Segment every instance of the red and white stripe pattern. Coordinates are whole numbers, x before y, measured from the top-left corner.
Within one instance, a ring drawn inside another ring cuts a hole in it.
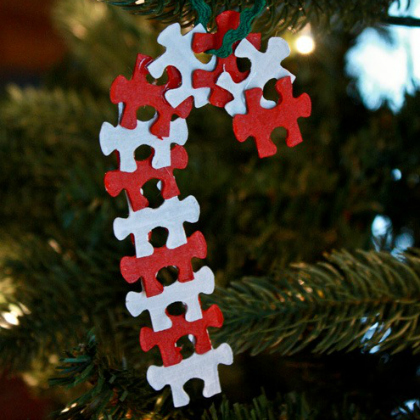
[[[220,392],[218,364],[232,364],[233,358],[232,349],[226,344],[221,344],[217,349],[213,349],[207,329],[211,327],[221,328],[224,317],[216,304],[202,312],[199,293],[211,294],[214,289],[214,276],[210,268],[204,267],[194,274],[191,262],[192,258],[205,259],[207,252],[204,236],[198,231],[187,237],[183,224],[198,222],[200,205],[192,195],[180,201],[178,187],[172,171],[186,168],[189,159],[184,148],[188,135],[186,120],[193,106],[200,107],[209,103],[215,106],[224,107],[233,118],[233,130],[239,142],[253,136],[260,157],[272,156],[278,150],[270,136],[275,127],[283,127],[287,130],[286,143],[290,148],[303,141],[296,119],[309,116],[311,111],[310,97],[304,94],[294,99],[292,92],[293,75],[281,66],[281,61],[290,53],[287,43],[280,38],[271,38],[265,53],[260,52],[261,34],[251,34],[245,39],[234,45],[232,54],[226,58],[213,57],[206,65],[198,60],[196,54],[220,47],[225,34],[239,25],[239,12],[228,11],[219,15],[216,20],[218,31],[209,35],[200,24],[182,36],[179,24],[169,25],[158,37],[158,42],[167,49],[157,60],[138,54],[132,80],[119,75],[111,87],[111,102],[119,104],[120,114],[118,127],[104,122],[100,135],[101,149],[106,156],[115,151],[119,157],[119,168],[106,174],[105,185],[108,192],[115,197],[125,189],[130,215],[126,218],[116,218],[114,222],[114,234],[120,241],[131,235],[134,242],[136,256],[123,256],[120,267],[122,276],[129,284],[141,280],[142,293],[128,292],[125,305],[134,317],[148,310],[150,314],[153,328],[143,327],[140,333],[140,345],[146,352],[157,345],[162,356],[163,367],[150,366],[146,377],[156,391],[170,384],[175,407],[187,405],[190,399],[182,387],[189,379],[198,378],[204,381],[203,395],[209,397]],[[151,179],[157,179],[164,203],[154,210],[143,193],[143,185]],[[178,279],[166,288],[157,279],[158,272],[169,265],[178,268]],[[151,231],[161,226],[169,231],[165,246],[157,248],[150,243]],[[279,98],[277,103],[263,99],[263,88],[271,78],[278,79],[276,86]],[[196,352],[184,360],[177,343],[184,336],[190,337]],[[156,111],[155,117],[149,121],[137,121],[137,109],[151,105]],[[151,147],[150,157],[142,161],[135,161],[135,150],[144,144]],[[166,308],[176,302],[181,302],[186,306],[185,314],[176,316],[169,315]],[[238,67],[238,57],[250,59],[251,71],[241,72]],[[166,69],[168,80],[164,85],[149,82],[148,77],[160,78]]]
[[[188,162],[188,156],[183,146],[187,141],[188,132],[185,119],[179,118],[171,122],[170,118],[164,117],[169,127],[164,127],[159,122],[159,131],[168,133],[168,137],[159,137],[151,132],[164,113],[175,113],[175,109],[164,98],[167,89],[162,89],[160,101],[156,100],[156,85],[150,84],[157,115],[151,121],[134,121],[123,117],[125,109],[133,113],[133,90],[144,96],[140,104],[147,103],[148,85],[138,74],[147,70],[144,66],[136,66],[132,79],[128,81],[121,76],[114,82],[111,92],[118,91],[120,113],[119,124],[115,127],[108,123],[103,124],[100,135],[100,142],[103,153],[107,155],[116,152],[119,159],[119,168],[105,174],[105,186],[110,195],[115,197],[125,190],[129,212],[128,218],[116,218],[114,222],[114,234],[120,241],[131,235],[135,246],[135,256],[122,257],[120,267],[122,275],[129,284],[141,280],[142,292],[128,292],[125,305],[132,316],[137,317],[144,311],[149,311],[153,328],[143,327],[140,332],[140,345],[145,352],[156,346],[159,348],[164,366],[151,366],[147,373],[148,381],[154,389],[159,390],[170,384],[175,407],[187,405],[190,399],[182,387],[189,379],[198,378],[204,381],[203,395],[209,397],[221,391],[217,370],[218,364],[230,364],[234,361],[232,351],[226,343],[213,350],[207,327],[221,328],[224,317],[216,304],[202,311],[199,293],[211,294],[214,289],[214,276],[210,268],[206,266],[194,273],[191,261],[193,257],[203,259],[207,256],[206,240],[199,230],[187,237],[183,226],[185,222],[196,223],[199,217],[199,204],[192,195],[180,201],[180,192],[173,174],[174,169],[185,169]],[[157,179],[164,203],[158,208],[151,208],[147,199],[143,194],[143,185],[151,179]],[[159,271],[170,266],[177,267],[179,276],[173,284],[164,287],[157,278]],[[158,227],[167,228],[168,238],[164,247],[153,247],[150,241],[152,230]],[[192,341],[196,352],[184,360],[181,354],[181,348],[176,345],[179,339],[186,336]],[[142,145],[150,145],[151,153],[147,160],[135,161],[135,150]],[[176,302],[182,302],[185,306],[185,313],[177,316],[168,314],[167,307]],[[159,103],[163,104],[160,109],[156,107]],[[154,60],[147,59],[150,65]]]

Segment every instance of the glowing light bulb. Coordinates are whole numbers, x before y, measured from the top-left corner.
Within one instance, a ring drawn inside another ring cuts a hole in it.
[[[10,329],[11,326],[17,325],[19,324],[19,320],[18,318],[24,314],[24,313],[20,307],[16,305],[10,303],[9,308],[9,312],[4,312],[0,313],[0,328]]]
[[[14,312],[6,312],[2,314],[6,322],[12,325],[17,325],[19,324],[18,315]]]
[[[295,44],[297,51],[301,54],[309,54],[313,52],[315,48],[315,43],[313,38],[309,35],[300,35],[296,40]]]

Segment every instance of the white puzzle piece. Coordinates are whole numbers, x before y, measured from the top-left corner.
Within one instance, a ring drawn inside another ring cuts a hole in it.
[[[233,363],[233,354],[229,345],[225,343],[220,345],[217,349],[213,349],[206,353],[202,354],[193,354],[190,358],[182,360],[179,364],[166,367],[150,366],[147,371],[147,379],[150,385],[156,390],[160,390],[166,385],[170,385],[173,398],[174,406],[179,407],[187,405],[190,399],[188,395],[183,388],[184,384],[191,379],[196,378],[204,380],[203,396],[207,398],[221,392],[220,382],[217,369],[219,364],[230,365]]]
[[[289,56],[290,52],[289,46],[285,40],[279,37],[269,38],[266,52],[259,52],[248,40],[244,39],[240,42],[235,51],[235,56],[242,58],[248,58],[251,62],[251,68],[248,77],[240,83],[235,83],[228,72],[223,72],[218,79],[216,84],[224,89],[228,90],[234,98],[231,102],[227,103],[225,107],[226,111],[232,116],[239,114],[245,114],[247,110],[245,98],[245,91],[250,89],[257,88],[264,89],[265,84],[272,79],[279,79],[289,76],[293,82],[295,78],[290,72],[282,67],[280,63],[284,59]],[[263,96],[261,102],[261,106],[265,108],[272,108],[276,106],[276,102],[267,100]]]
[[[114,221],[114,233],[118,240],[122,240],[130,234],[134,235],[135,241],[136,255],[138,258],[152,255],[154,248],[149,242],[149,233],[154,229],[158,227],[166,228],[168,232],[167,248],[173,249],[187,242],[186,234],[183,225],[184,222],[196,223],[199,218],[200,208],[198,203],[194,196],[189,196],[181,201],[176,197],[165,200],[159,208],[146,208],[138,211],[134,211],[129,207],[129,214],[128,218],[116,218]]]
[[[135,158],[135,150],[142,145],[147,145],[153,148],[155,152],[152,162],[152,166],[157,169],[171,165],[171,144],[185,145],[188,137],[188,130],[186,120],[179,118],[170,123],[170,136],[161,139],[150,133],[150,128],[155,121],[156,117],[149,121],[138,121],[136,129],[127,129],[119,125],[115,127],[107,122],[103,123],[100,134],[100,143],[102,152],[107,156],[114,151],[118,151],[120,158],[120,170],[124,172],[133,172],[137,169]]]
[[[166,308],[174,302],[182,302],[187,306],[185,318],[188,322],[195,321],[202,318],[202,312],[199,297],[199,293],[211,294],[214,290],[214,275],[210,268],[205,266],[201,268],[198,272],[194,274],[194,279],[187,282],[181,282],[177,281],[169,286],[164,287],[164,291],[160,294],[152,297],[147,297],[145,292],[129,292],[126,297],[126,306],[131,315],[135,317],[139,316],[144,311],[149,311],[153,329],[156,332],[168,329],[172,327],[172,323],[166,312]]]
[[[180,104],[189,97],[193,95],[195,106],[198,108],[207,104],[210,94],[210,88],[200,88],[194,89],[192,85],[192,80],[193,72],[198,69],[210,71],[214,70],[216,63],[216,58],[214,55],[208,64],[204,64],[197,59],[192,49],[192,44],[194,33],[206,33],[205,28],[200,24],[184,35],[181,34],[181,28],[179,23],[174,23],[163,30],[158,37],[158,43],[167,48],[166,51],[159,57],[149,64],[148,69],[149,73],[156,79],[162,76],[164,71],[167,66],[174,66],[181,73],[182,81],[180,87],[168,90],[165,94],[165,97],[172,107],[176,108]]]

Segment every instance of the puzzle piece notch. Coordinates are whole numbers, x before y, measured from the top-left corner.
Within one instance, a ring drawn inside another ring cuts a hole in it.
[[[178,269],[178,282],[186,282],[192,280],[194,276],[191,262],[192,258],[197,258],[204,259],[207,254],[207,247],[205,239],[202,233],[197,231],[187,239],[187,243],[174,249],[169,249],[165,246],[159,248],[155,248],[153,254],[147,257],[140,258],[132,257],[122,257],[120,265],[121,274],[128,283],[133,283],[141,277],[143,290],[148,298],[159,294],[163,292],[163,286],[156,278],[157,274],[162,268],[175,265]]]
[[[188,162],[188,156],[186,150],[181,146],[176,145],[171,151],[171,165],[167,167],[157,169],[153,168],[152,163],[154,153],[146,160],[136,162],[137,168],[134,172],[124,172],[117,170],[108,172],[105,176],[105,187],[107,191],[111,196],[116,197],[124,189],[127,193],[131,206],[134,211],[140,210],[148,206],[149,202],[142,192],[142,188],[145,183],[153,179],[157,179],[161,181],[161,191],[163,199],[169,199],[180,194],[175,178],[173,174],[174,169],[185,169]]]
[[[135,129],[130,130],[120,125],[114,126],[109,123],[105,122],[102,126],[100,133],[100,144],[102,152],[108,157],[114,150],[118,153],[120,161],[119,170],[125,172],[134,172],[137,167],[136,161],[134,155],[137,148],[143,145],[151,146],[154,150],[154,154],[152,160],[152,166],[156,169],[171,166],[171,144],[184,145],[188,138],[188,130],[186,120],[179,118],[171,122],[170,127],[170,135],[161,139],[151,133],[150,129],[157,117],[155,117],[149,121],[138,121]]]
[[[280,62],[290,54],[290,50],[286,41],[279,37],[274,37],[269,39],[266,52],[261,52],[256,48],[246,39],[242,40],[237,47],[235,51],[236,57],[245,58],[251,60],[251,67],[250,72],[247,78],[239,83],[235,83],[230,74],[226,71],[221,74],[217,81],[217,85],[229,91],[235,99],[226,104],[225,108],[229,115],[234,116],[240,114],[245,114],[247,110],[246,106],[245,91],[255,88],[263,89],[267,82],[272,79],[280,79],[286,77],[290,77],[294,82],[295,76],[281,66]],[[275,107],[275,102],[267,100],[261,96],[261,106],[268,109]]]
[[[203,397],[209,398],[221,392],[220,382],[217,368],[219,364],[230,365],[233,363],[233,354],[229,344],[223,343],[216,349],[212,349],[204,354],[194,354],[187,359],[182,360],[179,364],[167,367],[149,366],[147,373],[147,380],[154,390],[160,390],[166,385],[170,385],[175,407],[181,407],[189,404],[190,398],[183,388],[186,382],[192,379],[197,378],[204,381]]]
[[[207,328],[212,327],[220,328],[223,324],[223,315],[220,309],[217,305],[213,305],[208,309],[203,311],[202,318],[192,322],[188,322],[185,317],[185,314],[176,316],[167,314],[172,323],[172,328],[157,332],[148,327],[142,327],[140,334],[140,344],[142,349],[147,352],[155,346],[158,346],[161,353],[163,364],[165,366],[171,366],[180,363],[182,359],[181,350],[176,344],[181,337],[189,335],[193,335],[195,339],[195,353],[202,354],[211,350],[212,346]]]
[[[146,67],[154,60],[146,55],[138,54],[135,66],[131,80],[127,80],[124,76],[118,76],[112,84],[110,92],[111,101],[115,104],[123,102],[124,106],[120,123],[124,127],[128,129],[134,129],[137,125],[137,111],[140,107],[147,106],[151,106],[156,109],[157,117],[150,129],[151,133],[160,138],[169,136],[170,130],[170,124],[173,114],[183,118],[187,118],[192,108],[193,102],[191,97],[187,99],[174,109],[166,100],[164,94],[167,90],[175,88],[181,84],[181,76],[177,69],[171,66],[167,67],[168,81],[165,85],[158,85],[149,83],[146,77],[149,73]]]
[[[158,37],[158,43],[167,48],[166,51],[151,63],[149,64],[148,69],[151,75],[156,78],[160,77],[166,67],[173,66],[180,72],[182,79],[181,85],[177,88],[166,91],[165,96],[166,100],[174,107],[176,107],[188,98],[192,96],[194,100],[194,104],[198,108],[207,104],[210,93],[210,88],[200,88],[194,89],[192,83],[193,71],[198,69],[211,71],[215,68],[216,62],[215,56],[206,64],[200,62],[192,50],[192,43],[194,34],[207,32],[201,24],[197,25],[190,31],[184,35],[181,34],[181,28],[179,23],[174,23],[163,30]]]
[[[278,127],[284,127],[287,131],[286,142],[288,147],[292,147],[302,142],[302,138],[297,120],[300,117],[309,117],[311,113],[311,101],[309,96],[305,93],[296,98],[293,97],[292,82],[290,78],[286,77],[277,81],[275,88],[278,93],[280,98],[276,107],[271,109],[266,109],[260,106],[260,101],[263,94],[261,89],[257,88],[246,91],[246,101],[248,109],[248,113],[244,115],[236,115],[233,120],[233,126],[234,132],[238,141],[243,142],[249,137],[254,137],[259,156],[261,158],[276,154],[277,148],[271,139],[271,134],[274,129]]]
[[[214,290],[214,275],[210,268],[205,266],[200,269],[194,276],[192,280],[185,283],[177,282],[165,287],[162,293],[156,296],[148,297],[144,291],[139,293],[135,292],[128,292],[126,299],[126,306],[131,315],[135,317],[139,316],[143,311],[149,311],[151,319],[153,330],[157,332],[171,328],[172,324],[171,318],[167,315],[166,308],[170,305],[176,302],[181,302],[186,305],[186,309],[185,318],[187,322],[192,322],[202,318],[202,312],[199,297],[199,293],[211,294]]]
[[[198,88],[207,87],[211,89],[209,101],[213,106],[223,107],[235,98],[226,90],[216,84],[219,77],[224,71],[230,74],[234,82],[238,83],[244,80],[249,75],[249,71],[243,72],[239,71],[237,64],[237,58],[233,53],[225,58],[218,57],[216,67],[213,71],[199,70],[194,71],[193,76],[193,87]],[[240,18],[240,13],[235,11],[225,11],[216,17],[217,32],[211,34],[207,33],[198,33],[194,35],[193,44],[193,50],[197,53],[201,53],[211,49],[218,50],[222,45],[224,36],[226,32],[239,26]],[[246,39],[259,50],[261,46],[261,34],[257,33],[250,33]],[[239,42],[237,42],[232,47],[234,52]]]
[[[136,255],[138,258],[148,256],[153,254],[154,250],[153,246],[149,243],[149,233],[154,229],[158,227],[162,227],[168,230],[167,248],[173,249],[186,243],[187,240],[183,225],[184,222],[194,223],[198,221],[199,217],[200,208],[196,198],[191,195],[180,201],[177,196],[164,201],[162,205],[156,209],[150,208],[146,208],[138,211],[134,211],[129,207],[129,218],[116,218],[114,221],[114,233],[117,239],[122,240],[132,233],[135,240]]]

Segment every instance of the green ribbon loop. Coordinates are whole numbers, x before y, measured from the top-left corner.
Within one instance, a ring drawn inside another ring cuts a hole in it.
[[[237,29],[229,30],[224,36],[222,45],[219,49],[206,51],[209,53],[217,56],[221,58],[227,58],[232,52],[232,48],[233,44],[247,37],[251,30],[253,21],[262,13],[266,5],[266,0],[255,0],[254,6],[250,9],[243,10],[240,15],[240,23]],[[204,0],[189,0],[193,8],[197,13],[197,21],[202,24],[206,29],[211,16],[211,9]]]
[[[212,13],[210,6],[203,0],[190,0],[191,5],[194,10],[196,11],[197,15],[197,21],[198,23],[203,25],[206,30]]]

